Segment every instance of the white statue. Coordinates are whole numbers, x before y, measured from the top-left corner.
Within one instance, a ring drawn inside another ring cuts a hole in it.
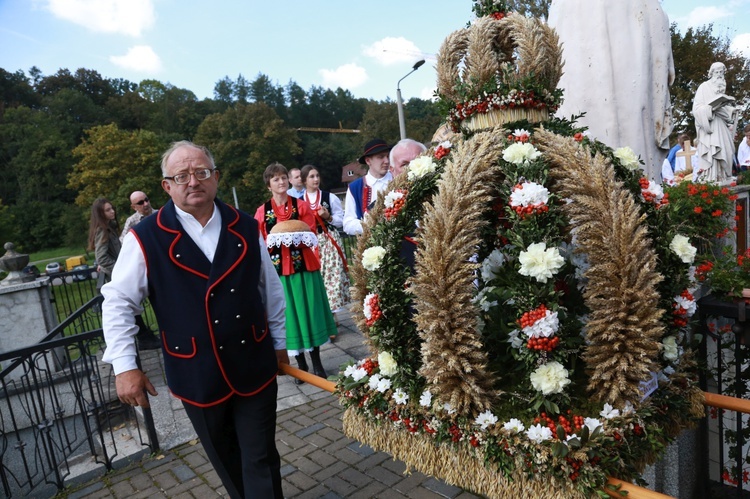
[[[564,103],[555,115],[567,118],[574,114],[587,113],[578,123],[588,127],[592,136],[614,148],[628,146],[638,154],[645,163],[644,169],[648,178],[660,181],[661,165],[669,150],[669,135],[672,129],[672,112],[668,87],[674,81],[674,68],[668,19],[658,0],[553,0],[549,12],[549,23],[557,32],[563,45],[564,72],[559,85],[564,91]]]
[[[693,112],[696,126],[698,157],[697,181],[721,183],[727,181],[732,175],[732,167],[735,150],[733,140],[737,115],[734,98],[726,95],[725,67],[723,63],[717,62],[712,64],[708,74],[708,79],[699,86],[694,99]]]

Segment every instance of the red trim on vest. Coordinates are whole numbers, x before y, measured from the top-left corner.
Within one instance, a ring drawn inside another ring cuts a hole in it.
[[[162,340],[164,347],[165,352],[171,356],[184,359],[189,359],[195,357],[197,353],[196,342],[195,337],[192,337],[191,339],[193,350],[192,354],[179,354],[172,351],[168,348],[167,343],[165,338],[166,336],[165,331],[162,331],[161,334]]]
[[[167,232],[173,234],[177,234],[169,249],[169,258],[174,264],[180,268],[204,279],[208,280],[209,276],[201,273],[179,262],[174,256],[174,248],[182,237],[182,233],[178,230],[171,229],[162,224],[161,217],[163,207],[157,214],[157,223],[158,227]]]
[[[138,236],[138,235],[132,228],[131,231],[140,247],[146,266],[147,272],[147,279],[150,275],[150,270],[148,258],[146,254],[146,252],[142,242]]]

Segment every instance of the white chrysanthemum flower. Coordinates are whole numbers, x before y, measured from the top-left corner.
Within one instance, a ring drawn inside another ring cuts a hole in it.
[[[584,426],[585,426],[589,429],[590,433],[593,433],[597,428],[601,426],[601,422],[597,419],[588,417],[584,419]]]
[[[615,417],[620,417],[620,410],[616,409],[609,403],[605,403],[602,411],[600,412],[600,416],[606,419],[611,419]]]
[[[696,301],[679,295],[674,297],[675,305],[675,309],[681,308],[685,310],[688,317],[692,317],[697,310],[697,306]]]
[[[637,154],[629,147],[620,147],[614,151],[614,156],[619,160],[623,167],[627,169],[632,171],[640,168],[640,165]]]
[[[557,248],[548,248],[544,242],[530,244],[526,251],[521,251],[518,258],[521,265],[519,272],[522,275],[532,277],[542,283],[546,283],[548,279],[553,277],[562,267],[565,261]]]
[[[438,144],[439,147],[443,147],[445,149],[449,149],[452,147],[452,143],[448,140],[446,140]]]
[[[391,388],[391,380],[387,378],[381,378],[378,382],[377,387],[375,388],[378,392],[383,393],[387,391],[387,390]]]
[[[387,208],[393,208],[395,201],[404,197],[404,193],[396,191],[391,191],[384,197],[384,206]]]
[[[515,418],[511,418],[510,420],[503,425],[503,429],[512,432],[516,433],[520,433],[524,431],[525,427],[521,421]]]
[[[394,401],[399,405],[407,404],[406,403],[409,398],[408,394],[407,394],[400,388],[399,388],[394,391],[393,397]]]
[[[481,429],[485,430],[491,425],[496,424],[498,420],[496,416],[490,411],[483,412],[476,418],[475,423],[481,427]]]
[[[411,161],[408,166],[407,176],[408,180],[413,181],[435,171],[436,169],[436,165],[430,156],[420,156]]]
[[[527,437],[532,441],[536,443],[540,443],[544,441],[548,440],[552,438],[552,431],[548,427],[537,424],[538,425],[531,426],[526,432]]]
[[[528,143],[514,142],[503,151],[503,160],[519,165],[532,161],[541,156],[541,152],[536,149],[532,144]]]
[[[536,206],[542,204],[547,205],[549,198],[549,190],[542,185],[534,182],[523,182],[520,186],[513,189],[509,201],[511,206],[516,207],[521,207]]]
[[[362,254],[362,264],[365,269],[369,271],[374,271],[378,269],[382,263],[384,257],[386,252],[385,248],[378,246],[374,246],[364,250]]]
[[[368,382],[369,389],[376,390],[379,383],[382,377],[378,374],[373,374],[370,378]]]
[[[694,260],[697,250],[694,246],[690,244],[688,237],[678,234],[676,234],[670,243],[669,248],[676,253],[683,263],[692,264]]]
[[[393,357],[389,352],[383,351],[378,354],[378,362],[380,371],[383,375],[388,376],[392,376],[396,374],[398,365]]]
[[[505,262],[505,255],[498,249],[494,249],[482,263],[481,272],[482,280],[486,283],[493,279]]]
[[[678,359],[679,355],[679,347],[676,341],[676,336],[671,335],[664,338],[662,342],[663,351],[663,355],[666,360],[674,361]]]
[[[552,361],[538,367],[530,376],[531,383],[534,389],[541,392],[546,395],[562,392],[565,387],[571,382],[568,376],[568,370],[563,367],[559,362]]]
[[[344,372],[345,376],[351,377],[356,383],[367,376],[367,371],[363,368],[352,365],[346,368]]]
[[[430,407],[432,403],[432,395],[430,391],[429,390],[425,390],[421,395],[419,401],[420,406],[425,407]]]
[[[524,327],[522,331],[528,338],[551,337],[555,335],[559,328],[559,320],[557,311],[553,312],[547,309],[545,316],[535,321],[533,325]]]

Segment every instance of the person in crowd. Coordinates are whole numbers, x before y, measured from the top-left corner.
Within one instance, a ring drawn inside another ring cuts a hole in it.
[[[290,187],[288,188],[287,193],[290,196],[300,199],[304,196],[305,188],[304,183],[301,178],[301,170],[298,168],[293,168],[289,170],[289,183]]]
[[[367,165],[368,171],[366,175],[352,182],[349,186],[345,200],[345,210],[343,220],[343,230],[350,235],[358,235],[362,233],[362,219],[377,199],[378,193],[384,191],[393,177],[389,170],[390,165],[388,155],[391,148],[383,139],[375,138],[365,145],[363,155],[357,159],[359,163]]]
[[[162,156],[162,187],[171,199],[153,216],[140,221],[124,238],[120,257],[115,265],[111,281],[103,287],[103,328],[107,346],[102,360],[113,365],[118,396],[124,404],[149,407],[147,394],[156,395],[153,385],[137,365],[132,337],[136,330],[133,318],[146,295],[150,298],[161,330],[166,378],[171,393],[181,401],[209,458],[230,497],[282,498],[280,458],[275,445],[277,382],[279,364],[288,364],[284,318],[284,293],[254,218],[215,198],[220,176],[209,150],[186,140],[173,143]]]
[[[127,218],[120,236],[120,242],[131,228],[140,222],[144,218],[152,214],[153,212],[153,208],[147,195],[141,191],[134,191],[129,197],[132,208],[135,212]]]
[[[350,285],[346,258],[341,239],[337,227],[341,227],[343,220],[343,211],[340,200],[329,192],[320,190],[321,178],[319,170],[314,165],[305,165],[300,172],[306,189],[303,199],[308,203],[315,217],[321,267],[320,271],[324,282],[329,304],[336,321],[336,313],[351,301],[349,289]],[[331,336],[332,342],[336,336]]]
[[[740,143],[737,150],[737,157],[740,171],[744,171],[750,169],[750,123],[743,128],[744,137]]]
[[[97,198],[92,205],[89,232],[89,249],[94,250],[98,275],[97,288],[101,290],[102,286],[111,279],[112,272],[121,250],[121,243],[119,237],[119,226],[116,216],[116,211],[112,204],[105,198]],[[150,350],[159,348],[161,344],[159,340],[145,323],[141,315],[137,314],[134,319],[138,328],[136,336],[138,348],[142,350]]]
[[[675,154],[673,169],[667,157],[663,162],[661,175],[663,183],[671,186],[675,185],[685,179],[694,181],[697,173],[696,169],[699,160],[697,154],[697,149],[692,146],[689,135],[683,133],[679,138],[679,142],[682,147],[681,151]],[[688,147],[690,154],[688,162]]]
[[[317,244],[315,215],[307,202],[287,195],[287,170],[282,164],[275,162],[266,168],[262,177],[271,194],[271,199],[257,208],[255,215],[262,235],[266,240],[271,259],[281,280],[286,299],[286,340],[288,353],[295,357],[298,367],[305,371],[309,370],[304,352],[310,352],[314,374],[327,379],[320,357],[320,346],[329,341],[329,337],[336,334],[336,327],[320,272],[320,260],[317,251]],[[307,228],[300,229],[299,221],[305,223]],[[271,237],[273,231],[280,233]]]
[[[396,143],[391,150],[389,156],[390,170],[394,178],[402,173],[403,171],[410,162],[427,150],[425,145],[413,139],[405,138]]]
[[[677,138],[677,143],[670,149],[666,159],[669,163],[672,172],[675,172],[675,161],[677,153],[683,150],[683,144],[685,140],[689,140],[690,136],[686,133],[680,133]]]

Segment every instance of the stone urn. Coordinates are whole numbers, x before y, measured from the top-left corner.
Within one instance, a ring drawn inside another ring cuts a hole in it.
[[[32,274],[26,275],[21,270],[29,264],[29,255],[17,253],[14,249],[14,244],[8,241],[4,246],[6,253],[0,259],[0,267],[4,270],[8,271],[8,276],[0,282],[0,285],[10,285],[32,281],[36,278]]]

